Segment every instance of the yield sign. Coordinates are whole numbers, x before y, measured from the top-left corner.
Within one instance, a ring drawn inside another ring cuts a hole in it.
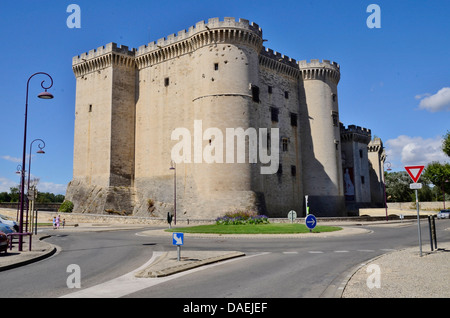
[[[424,166],[405,166],[405,169],[412,179],[414,183],[418,183],[417,182],[421,174],[424,169]]]

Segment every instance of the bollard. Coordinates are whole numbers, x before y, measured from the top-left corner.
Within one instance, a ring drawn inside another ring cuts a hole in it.
[[[432,226],[431,217],[432,216],[428,215],[428,221],[429,229],[430,241],[431,251],[433,251],[433,233]]]
[[[437,238],[436,231],[435,220],[435,216],[434,214],[431,218],[432,223],[433,233],[434,239],[435,249],[437,249]]]

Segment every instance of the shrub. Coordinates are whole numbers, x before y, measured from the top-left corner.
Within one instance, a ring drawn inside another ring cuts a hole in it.
[[[264,215],[259,215],[255,212],[251,211],[245,211],[237,210],[233,212],[228,212],[222,217],[216,218],[216,225],[233,225],[254,224],[269,224],[268,217]]]
[[[58,211],[61,212],[72,212],[74,207],[74,205],[71,201],[65,200],[61,205]]]

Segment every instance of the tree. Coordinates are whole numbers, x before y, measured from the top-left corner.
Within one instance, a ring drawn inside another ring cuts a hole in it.
[[[433,162],[428,164],[423,173],[422,176],[436,187],[440,188],[442,193],[444,197],[446,193],[450,193],[450,164],[448,163],[442,164],[438,162]]]
[[[444,137],[443,143],[442,145],[442,149],[445,154],[450,157],[450,131],[447,131],[447,133]]]
[[[386,187],[386,193],[387,201],[392,202],[410,202],[412,199],[411,195],[412,193],[409,187],[411,180],[409,176],[406,171],[397,172],[385,173]]]

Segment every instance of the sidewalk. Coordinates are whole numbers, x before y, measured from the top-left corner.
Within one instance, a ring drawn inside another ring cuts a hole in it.
[[[351,273],[341,284],[335,297],[350,298],[408,298],[421,297],[446,298],[450,297],[450,242],[438,242],[438,249],[430,253],[430,247],[423,243],[422,252],[422,257],[419,256],[419,247],[412,248],[388,253],[362,264]],[[238,251],[197,251],[183,251],[181,260],[177,261],[176,251],[171,252],[163,253],[152,263],[145,268],[136,273],[136,277],[145,278],[161,277],[170,275],[197,267],[246,255]],[[16,242],[11,252],[8,248],[8,254],[0,253],[0,272],[12,268],[25,265],[54,255],[57,251],[57,247],[45,242],[46,235],[34,235],[32,242],[32,251],[28,251],[28,238],[24,238],[23,251],[19,253]],[[314,236],[329,237],[348,235],[363,235],[371,231],[350,225],[342,224],[344,230],[335,232],[310,234],[280,235],[286,238],[297,238]],[[111,226],[99,224],[81,224],[77,227],[67,226],[63,231],[109,231],[133,227],[137,229],[144,227],[140,225]],[[141,232],[140,235],[157,236],[166,236],[170,238],[172,234],[163,230],[150,230]],[[378,265],[380,288],[374,287],[368,287],[373,280],[373,265]],[[249,235],[245,237],[268,239],[274,236],[260,235]],[[378,226],[397,226],[396,223],[385,224],[378,222]],[[205,234],[184,234],[188,236],[212,236]]]

